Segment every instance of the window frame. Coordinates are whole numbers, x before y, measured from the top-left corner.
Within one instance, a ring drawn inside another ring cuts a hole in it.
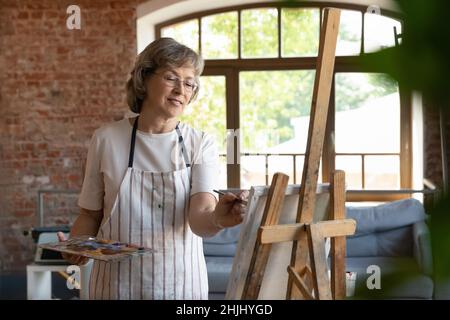
[[[227,130],[239,130],[240,126],[239,95],[239,72],[244,71],[311,70],[316,70],[317,57],[281,57],[281,8],[308,8],[320,10],[320,21],[322,21],[323,9],[327,7],[335,7],[345,10],[352,10],[361,12],[362,16],[361,31],[361,43],[360,56],[364,51],[364,14],[367,10],[367,6],[356,4],[311,1],[313,2],[265,2],[225,7],[193,13],[165,21],[155,25],[155,35],[157,39],[161,37],[161,31],[164,27],[190,20],[197,19],[199,29],[198,46],[201,53],[202,47],[201,18],[206,16],[234,11],[238,12],[238,57],[233,59],[205,59],[205,66],[203,75],[218,75],[225,76],[226,82],[226,122]],[[278,58],[241,58],[241,10],[275,7],[278,11]],[[400,192],[412,188],[412,115],[411,109],[412,93],[399,84],[400,111],[400,190],[394,190],[390,193],[363,189],[356,192],[347,192],[347,201],[390,201],[410,197],[407,192]],[[333,76],[329,109],[322,160],[322,172],[323,182],[329,182],[330,173],[335,169],[335,151],[333,142],[335,113],[335,89]],[[370,67],[362,67],[357,63],[358,56],[336,56],[334,74],[350,72],[378,73],[382,71]],[[240,188],[240,165],[238,160],[239,152],[239,147],[235,142],[234,147],[234,164],[227,164],[227,180],[228,188]],[[402,32],[404,32],[404,17],[399,13],[381,8],[381,15],[398,20],[402,26]]]

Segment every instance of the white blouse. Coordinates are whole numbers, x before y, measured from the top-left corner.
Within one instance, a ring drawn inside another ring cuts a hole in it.
[[[88,151],[84,181],[78,203],[80,207],[90,210],[99,210],[103,208],[105,216],[109,215],[128,166],[129,155],[132,127],[128,119],[124,119],[104,126],[95,131]],[[213,190],[217,185],[217,179],[219,172],[218,150],[212,136],[180,122],[179,128],[182,134],[192,168],[192,186],[190,195],[200,192],[209,192],[217,198]],[[140,170],[156,172],[167,172],[181,169],[186,166],[181,152],[177,134],[175,129],[170,132],[159,134],[153,134],[137,131],[133,167]]]

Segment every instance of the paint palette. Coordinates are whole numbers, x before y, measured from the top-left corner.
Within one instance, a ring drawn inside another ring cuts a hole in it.
[[[150,254],[154,251],[149,248],[142,247],[137,245],[111,240],[85,236],[80,237],[74,237],[62,242],[44,243],[37,245],[41,248],[56,251],[63,253],[72,254],[94,259],[105,261],[115,261],[127,259],[137,255]]]

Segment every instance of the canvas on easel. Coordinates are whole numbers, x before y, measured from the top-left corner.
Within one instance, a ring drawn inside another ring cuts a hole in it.
[[[250,189],[249,200],[239,239],[225,298],[228,299],[242,299],[243,291],[254,248],[257,241],[258,233],[269,193],[269,186],[255,186]],[[289,265],[292,248],[292,242],[277,243],[272,245],[266,269],[266,275],[263,279],[260,293],[257,299],[285,299],[288,277],[285,266]],[[288,185],[285,193],[284,204],[281,211],[279,222],[285,224],[295,222],[297,211],[296,206],[298,202],[300,185]],[[330,194],[329,193],[329,184],[320,184],[317,188],[317,204],[314,216],[314,221],[322,221],[328,218]]]

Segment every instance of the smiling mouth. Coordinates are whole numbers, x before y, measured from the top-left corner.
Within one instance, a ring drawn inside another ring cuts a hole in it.
[[[179,106],[182,106],[183,105],[181,101],[177,99],[171,98],[169,98],[168,101],[170,101],[170,102]]]

